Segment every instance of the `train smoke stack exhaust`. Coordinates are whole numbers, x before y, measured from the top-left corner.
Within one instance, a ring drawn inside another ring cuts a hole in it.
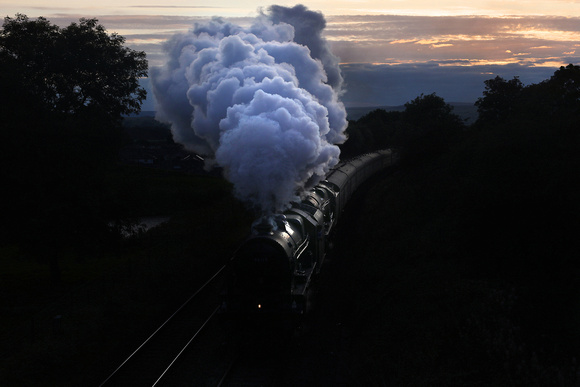
[[[279,228],[273,216],[265,216],[258,219],[252,224],[252,234],[256,235],[259,234],[266,234],[270,233],[271,234]]]
[[[264,214],[281,211],[298,198],[297,193],[314,186],[338,161],[340,151],[337,145],[345,141],[346,113],[344,106],[339,100],[343,83],[337,59],[330,51],[322,34],[325,24],[322,14],[307,10],[302,4],[291,8],[272,6],[258,16],[249,27],[242,27],[216,18],[206,24],[198,24],[188,33],[178,34],[167,42],[168,62],[161,68],[154,68],[151,72],[153,89],[158,103],[157,118],[171,124],[174,140],[182,144],[188,149],[206,156],[206,163],[215,163],[224,168],[226,178],[233,183],[236,196]]]

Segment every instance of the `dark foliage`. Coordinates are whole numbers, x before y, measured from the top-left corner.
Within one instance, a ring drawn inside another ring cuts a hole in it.
[[[401,125],[402,113],[397,111],[388,112],[382,109],[377,109],[362,117],[358,120],[349,122],[347,130],[348,140],[345,144],[341,145],[341,158],[348,158],[359,154],[375,150],[388,148],[393,142],[393,138],[399,130]]]
[[[451,144],[456,141],[461,132],[465,127],[460,117],[452,113],[453,108],[442,99],[433,93],[429,95],[422,95],[405,104],[405,110],[403,114],[403,127],[395,141],[394,146],[399,149],[401,160],[405,162],[421,163],[443,152],[448,151]]]
[[[483,123],[489,125],[496,124],[505,120],[513,115],[517,103],[521,96],[523,89],[523,85],[517,76],[511,80],[507,81],[498,76],[495,78],[484,81],[485,85],[484,97],[479,98],[475,104],[478,108],[479,117],[478,119],[479,123]]]
[[[434,93],[429,95],[422,95],[405,104],[405,110],[401,112],[395,111],[388,112],[382,109],[378,109],[371,112],[354,122],[350,122],[347,130],[348,140],[341,148],[341,154],[343,158],[347,158],[370,151],[392,147],[397,148],[403,162],[422,162],[426,159],[447,150],[452,143],[457,139],[465,128],[465,125],[460,117],[452,112],[453,108]]]
[[[486,90],[483,97],[476,102],[479,114],[479,118],[475,125],[490,128],[494,125],[502,125],[507,128],[512,127],[531,126],[535,127],[542,126],[547,126],[572,129],[577,127],[580,110],[580,66],[569,64],[558,69],[551,78],[540,83],[523,86],[516,76],[510,81],[506,81],[499,77],[486,81]]]
[[[476,125],[463,131],[445,147],[422,162],[401,164],[397,173],[377,183],[369,192],[345,237],[338,242],[340,254],[348,268],[337,281],[341,294],[332,295],[353,310],[346,308],[341,317],[353,330],[347,361],[356,380],[377,385],[571,386],[579,384],[580,308],[578,304],[580,263],[576,257],[580,244],[576,234],[580,226],[580,207],[577,202],[580,192],[580,150],[578,76],[579,66],[561,67],[549,80],[524,88],[515,77],[510,83],[498,78],[486,82],[487,90],[477,104],[482,115]]]
[[[118,178],[126,182],[127,194],[151,210],[174,215],[165,223],[145,232],[139,232],[124,241],[119,248],[96,255],[88,250],[60,257],[63,279],[61,286],[52,286],[42,266],[33,261],[13,257],[14,264],[6,263],[7,248],[0,250],[4,254],[0,263],[0,298],[4,314],[0,340],[3,344],[3,360],[0,366],[1,386],[79,386],[100,384],[156,328],[231,257],[240,240],[245,238],[253,218],[231,194],[231,185],[219,177],[189,175],[145,168],[128,167]]]
[[[144,52],[135,51],[123,46],[125,39],[115,33],[108,35],[104,27],[95,19],[83,19],[62,29],[42,17],[31,21],[27,16],[19,14],[14,18],[6,17],[0,36],[0,63],[3,69],[9,69],[11,78],[7,78],[13,88],[2,88],[5,99],[14,89],[36,98],[25,106],[33,114],[38,110],[50,112],[58,117],[75,116],[99,117],[117,121],[124,115],[139,112],[141,103],[145,98],[145,90],[139,86],[138,79],[147,74],[147,63]]]
[[[124,140],[120,127],[122,115],[138,112],[146,91],[139,86],[138,79],[146,74],[147,64],[144,53],[134,51],[123,46],[124,38],[115,34],[109,35],[96,19],[83,19],[65,28],[60,28],[41,17],[33,21],[20,14],[13,18],[7,17],[0,32],[0,111],[3,121],[0,137],[3,184],[6,188],[1,199],[1,208],[4,218],[0,239],[3,244],[16,244],[29,256],[50,263],[55,281],[59,280],[58,256],[65,249],[94,249],[109,243],[110,234],[107,225],[112,216],[111,205],[115,199],[105,181],[115,166],[118,150]]]

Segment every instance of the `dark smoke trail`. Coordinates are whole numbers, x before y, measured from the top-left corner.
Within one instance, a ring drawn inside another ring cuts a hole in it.
[[[167,44],[168,61],[164,67],[153,69],[151,73],[153,88],[158,104],[158,119],[171,123],[174,139],[189,149],[215,158],[215,162],[224,168],[227,177],[234,185],[236,195],[265,213],[281,210],[296,198],[297,193],[317,183],[338,160],[340,151],[336,145],[345,141],[346,112],[342,103],[338,100],[343,82],[337,59],[329,50],[322,35],[326,23],[322,14],[307,10],[303,5],[290,8],[271,6],[267,13],[261,13],[249,29],[216,19],[204,25],[196,24],[191,32],[174,36]]]

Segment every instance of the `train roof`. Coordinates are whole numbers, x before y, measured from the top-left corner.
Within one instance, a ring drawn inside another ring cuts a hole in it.
[[[338,189],[342,189],[352,175],[357,169],[365,164],[370,162],[375,159],[383,157],[390,157],[391,153],[391,149],[386,149],[375,152],[360,155],[348,160],[340,162],[328,173],[326,179],[323,181],[335,185]]]

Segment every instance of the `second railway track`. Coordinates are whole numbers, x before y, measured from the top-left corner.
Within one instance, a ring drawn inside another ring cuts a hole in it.
[[[194,340],[200,340],[201,330],[208,331],[216,321],[216,315],[219,302],[219,290],[222,285],[224,266],[213,276],[178,309],[130,354],[117,367],[101,384],[101,386],[145,386],[164,385],[164,379],[169,378],[174,371],[170,368],[176,368],[180,363],[179,357],[183,355]],[[220,327],[219,331],[224,331]]]
[[[253,231],[231,260],[228,279],[222,278],[226,271],[224,266],[202,287],[208,294],[201,297],[201,289],[185,303],[105,380],[104,385],[139,386],[243,385],[247,386],[306,385],[305,381],[339,381],[349,379],[339,369],[341,346],[330,352],[316,344],[326,337],[330,341],[336,341],[325,328],[303,340],[276,341],[277,330],[273,326],[261,325],[262,330],[240,324],[240,318],[232,325],[226,324],[226,320],[212,320],[221,302],[220,291],[226,283],[225,306],[232,316],[252,316],[260,321],[267,316],[303,317],[311,314],[309,306],[312,302],[312,285],[319,276],[333,230],[351,195],[373,175],[395,163],[392,150],[382,150],[344,163],[302,201],[283,214],[278,214],[269,220],[262,218]],[[186,348],[203,328],[207,332],[190,348]],[[342,327],[340,322],[329,320],[321,325]],[[340,344],[344,333],[341,327],[337,336]],[[322,376],[320,366],[323,362],[327,371]],[[258,334],[252,337],[245,334],[253,330]],[[218,277],[227,281],[219,286]],[[283,323],[295,320],[289,317]]]

